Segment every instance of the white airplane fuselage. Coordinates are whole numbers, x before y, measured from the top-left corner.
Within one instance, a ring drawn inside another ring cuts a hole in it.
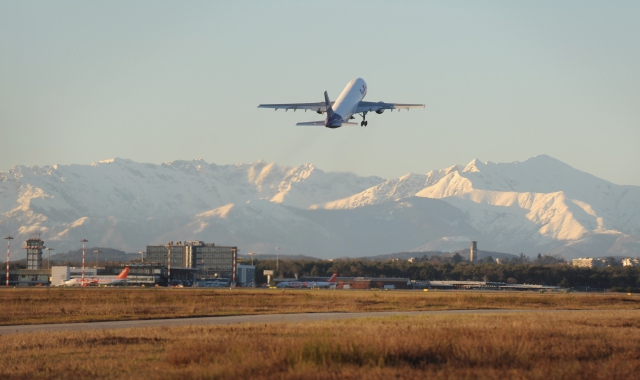
[[[334,273],[329,279],[328,281],[307,281],[303,282],[299,281],[286,281],[281,283],[276,286],[279,288],[299,288],[297,289],[306,288],[326,288],[334,286],[334,288],[337,284],[336,282],[337,274],[338,273]]]
[[[331,128],[336,128],[341,127],[342,122],[347,122],[356,111],[360,103],[366,95],[367,91],[367,86],[365,82],[362,78],[356,78],[348,83],[342,92],[336,100],[332,107],[334,114],[331,118],[328,113],[325,123],[326,127]]]
[[[64,282],[64,286],[82,286],[115,285],[120,285],[126,283],[130,268],[126,267],[116,276],[91,276],[93,277],[86,276],[79,278],[74,278]]]
[[[352,121],[353,115],[357,114],[363,117],[360,126],[367,126],[366,115],[371,112],[377,114],[381,114],[386,110],[409,110],[415,108],[425,108],[424,104],[395,103],[375,102],[368,102],[363,100],[367,94],[367,83],[361,78],[357,78],[350,81],[337,98],[335,102],[331,102],[327,91],[324,92],[324,102],[296,103],[260,104],[258,108],[280,109],[297,111],[298,110],[312,111],[322,114],[326,113],[326,119],[321,121],[298,122],[296,126],[323,126],[333,129],[348,125],[354,126],[359,124]]]
[[[82,278],[74,278],[64,283],[67,286],[79,286],[100,285],[118,285],[126,283],[126,279],[116,279],[114,275],[109,277],[85,277],[83,282]]]

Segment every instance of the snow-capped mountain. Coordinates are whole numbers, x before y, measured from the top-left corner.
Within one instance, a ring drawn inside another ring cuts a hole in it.
[[[409,174],[389,181],[378,177],[362,177],[349,173],[326,173],[309,164],[287,167],[261,161],[249,164],[225,165],[208,164],[202,160],[169,162],[162,165],[139,163],[124,159],[107,160],[89,165],[58,165],[42,167],[15,166],[7,172],[0,172],[0,232],[14,236],[19,242],[40,232],[45,244],[59,251],[78,248],[80,239],[87,238],[90,246],[108,246],[136,253],[148,244],[197,239],[224,245],[236,245],[244,252],[272,253],[276,245],[281,247],[281,253],[302,254],[318,257],[365,256],[412,250],[455,250],[468,247],[470,240],[477,240],[482,249],[514,253],[559,253],[566,257],[620,255],[635,256],[640,254],[640,187],[616,185],[575,169],[548,156],[538,156],[525,161],[500,164],[475,160],[465,166],[456,165],[424,174]],[[20,249],[11,249],[18,258],[24,255]]]
[[[319,200],[328,201],[362,191],[384,180],[377,177],[360,177],[350,173],[326,173],[308,164],[297,167],[285,167],[260,161],[252,164],[224,165],[208,164],[202,160],[169,162],[161,165],[138,163],[124,159],[113,159],[87,165],[58,165],[42,167],[15,166],[7,172],[0,173],[0,230],[22,240],[40,232],[45,243],[57,250],[75,249],[81,239],[86,238],[95,245],[116,247],[135,252],[144,248],[146,244],[162,242],[158,238],[184,226],[203,214],[230,204],[243,204],[249,201],[266,200],[275,204],[306,208]],[[170,240],[182,240],[190,237],[171,236]],[[240,245],[244,242],[230,241],[224,243]]]
[[[615,254],[616,250],[609,252],[617,239],[640,234],[640,187],[616,185],[575,169],[546,155],[540,155],[523,162],[499,164],[474,160],[464,167],[456,166],[422,175],[409,174],[400,178],[386,181],[362,192],[343,199],[312,206],[316,208],[338,209],[353,208],[414,196],[441,199],[468,214],[469,223],[483,235],[493,241],[491,249],[507,251],[551,251],[567,256]],[[579,251],[571,248],[586,238],[586,242]]]

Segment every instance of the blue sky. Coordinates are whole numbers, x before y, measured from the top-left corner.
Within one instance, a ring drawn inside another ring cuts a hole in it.
[[[308,162],[326,171],[348,171],[391,178],[410,172],[421,173],[477,159],[499,162],[519,161],[544,153],[614,183],[640,185],[640,2],[634,1],[458,1],[454,2],[324,1],[299,1],[177,2],[147,1],[98,2],[80,1],[0,1],[0,172],[16,164],[35,165],[86,163],[116,157],[154,163],[203,157],[208,163],[227,164],[263,160],[296,166]],[[426,103],[426,109],[370,116],[368,128],[346,127],[335,130],[313,127],[295,127],[295,122],[321,120],[318,114],[257,109],[259,103],[321,101],[325,89],[334,100],[349,80],[364,77],[369,87],[366,101]]]

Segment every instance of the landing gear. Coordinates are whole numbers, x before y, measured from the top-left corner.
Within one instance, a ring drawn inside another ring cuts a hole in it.
[[[368,124],[368,123],[365,119],[367,112],[368,111],[366,111],[362,113],[363,120],[360,124],[361,127],[364,126],[366,127]]]

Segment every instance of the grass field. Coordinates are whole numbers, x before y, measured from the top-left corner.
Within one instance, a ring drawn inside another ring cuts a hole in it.
[[[549,294],[504,292],[493,293],[472,291],[448,292],[392,291],[280,290],[161,289],[121,288],[14,288],[0,289],[0,325],[145,319],[250,314],[316,312],[393,311],[464,309],[587,309],[595,310],[614,309],[640,309],[640,295],[629,296],[625,294]]]
[[[4,336],[0,345],[0,379],[40,378],[45,379],[219,379],[240,378],[263,379],[458,379],[636,379],[640,370],[640,311],[599,311],[518,314],[399,317],[308,323],[282,323],[208,327],[201,326],[100,331],[20,334]]]

